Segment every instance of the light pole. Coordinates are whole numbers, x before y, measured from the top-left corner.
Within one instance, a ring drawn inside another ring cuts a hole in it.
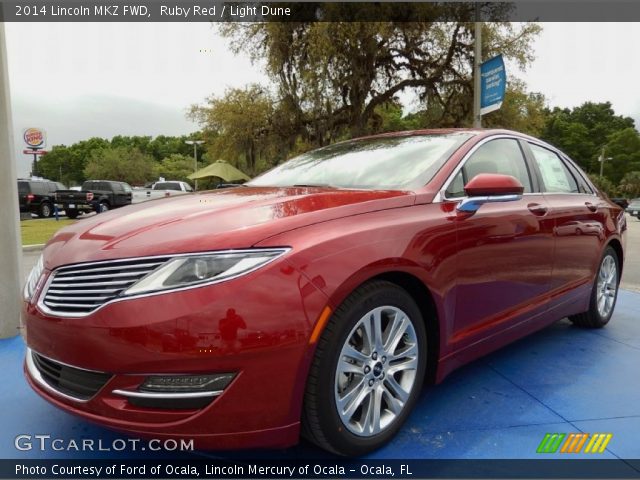
[[[473,105],[473,128],[481,128],[482,124],[481,117],[481,75],[480,70],[482,51],[482,40],[481,36],[482,32],[482,24],[480,20],[480,3],[475,3],[475,17],[474,54],[473,77],[474,92]]]
[[[600,157],[599,155],[600,169],[600,178],[604,177],[603,176],[603,169],[604,161],[607,160],[612,160],[612,157],[609,157],[605,158],[605,148],[603,145],[602,149]]]
[[[194,173],[197,172],[198,168],[197,157],[197,145],[200,145],[204,143],[204,141],[190,140],[185,141],[186,144],[193,145],[194,149]],[[194,179],[194,190],[197,191],[197,179]]]

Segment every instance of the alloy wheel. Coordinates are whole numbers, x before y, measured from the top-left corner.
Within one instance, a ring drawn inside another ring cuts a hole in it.
[[[614,305],[617,291],[618,283],[617,265],[614,259],[611,255],[606,255],[601,264],[598,276],[597,287],[597,306],[599,315],[604,318],[608,317]]]
[[[339,416],[344,426],[352,433],[359,436],[369,437],[379,434],[390,426],[403,410],[415,385],[420,353],[416,332],[408,315],[397,307],[391,306],[381,306],[370,311],[361,317],[349,334],[342,348],[336,369],[335,382],[335,401]]]

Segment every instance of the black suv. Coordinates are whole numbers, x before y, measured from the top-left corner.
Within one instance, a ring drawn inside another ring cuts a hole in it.
[[[55,205],[54,193],[58,190],[67,188],[61,183],[43,179],[18,179],[18,191],[20,212],[27,213],[34,213],[43,218],[51,217],[54,213],[54,203]]]

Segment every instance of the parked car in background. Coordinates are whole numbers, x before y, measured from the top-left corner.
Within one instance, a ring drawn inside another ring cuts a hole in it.
[[[51,217],[54,213],[55,200],[54,195],[57,190],[67,188],[61,183],[43,179],[18,179],[18,191],[20,212],[25,213],[33,213],[42,218],[46,218]]]
[[[155,438],[192,438],[196,448],[282,447],[297,443],[300,433],[323,449],[344,455],[362,455],[383,445],[398,432],[421,394],[422,382],[439,383],[458,367],[567,316],[579,328],[602,328],[612,319],[623,265],[627,223],[623,210],[598,191],[583,171],[561,151],[536,138],[505,130],[450,130],[394,133],[341,142],[293,158],[239,188],[228,188],[135,205],[62,228],[51,239],[25,285],[23,311],[27,343],[25,371],[32,388],[56,407],[113,428]],[[616,373],[616,361],[589,363],[587,351],[580,364],[607,374]],[[541,359],[531,356],[531,368],[538,368]]]
[[[628,207],[629,203],[629,202],[626,198],[618,197],[613,197],[615,198],[611,198],[611,201],[618,205],[622,208],[625,209]]]
[[[632,216],[634,216],[640,219],[640,198],[637,198],[630,201],[628,207],[627,205],[626,212],[628,213]]]
[[[185,194],[193,192],[193,188],[186,182],[180,181],[159,181],[152,184],[150,188],[134,188],[133,191],[132,203],[138,203],[150,200]]]
[[[132,203],[132,190],[131,186],[124,182],[104,180],[88,180],[83,183],[81,190],[66,190],[62,189],[55,192],[56,201],[65,212],[68,217],[74,219],[81,213],[87,213],[92,211],[101,212],[107,211],[111,209],[128,205]]]

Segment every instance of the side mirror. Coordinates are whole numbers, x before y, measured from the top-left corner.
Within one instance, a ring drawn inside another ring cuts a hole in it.
[[[523,185],[513,176],[498,174],[479,174],[474,177],[465,185],[464,190],[468,198],[463,200],[457,207],[457,212],[475,213],[484,203],[517,201],[521,199],[524,189]]]
[[[509,195],[522,195],[524,188],[520,182],[514,177],[509,175],[495,174],[488,174],[479,174],[474,177],[465,185],[464,190],[469,197],[484,196]]]

